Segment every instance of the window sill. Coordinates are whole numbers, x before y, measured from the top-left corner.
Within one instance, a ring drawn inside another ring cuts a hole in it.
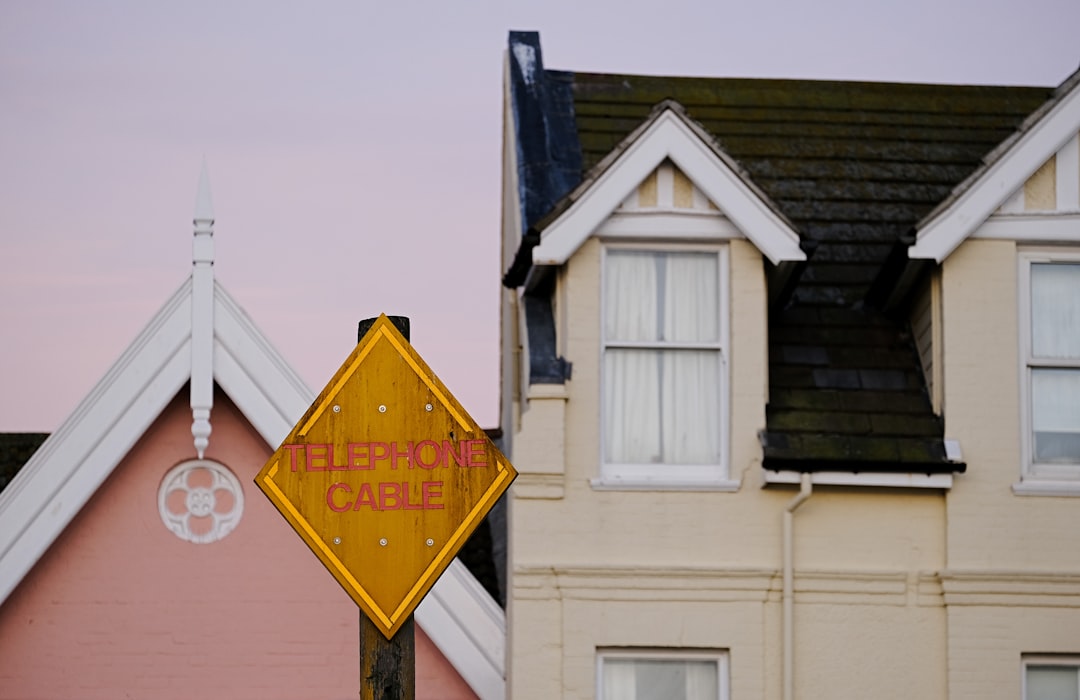
[[[815,485],[877,487],[938,489],[950,489],[953,485],[953,475],[948,473],[938,474],[908,473],[875,473],[865,472],[861,473],[821,471],[822,472],[811,472],[811,483]],[[764,470],[764,484],[800,484],[801,473],[794,471],[778,471]]]
[[[604,491],[650,491],[725,492],[737,492],[741,485],[739,481],[726,479],[710,480],[688,480],[684,481],[672,480],[616,478],[612,477],[602,477],[589,480],[593,490]]]
[[[1013,484],[1012,489],[1014,494],[1020,496],[1080,497],[1080,481],[1067,480],[1055,480],[1034,478],[1030,477]]]

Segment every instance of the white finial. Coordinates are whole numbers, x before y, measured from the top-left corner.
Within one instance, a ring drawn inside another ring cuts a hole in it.
[[[194,216],[194,221],[206,221],[213,222],[214,218],[206,160],[204,158],[202,164],[197,193]]]
[[[210,414],[213,404],[214,274],[213,224],[214,220],[206,162],[204,157],[199,181],[194,220],[192,287],[191,349],[190,404],[193,416],[192,433],[196,452],[199,458],[203,458],[211,434]]]

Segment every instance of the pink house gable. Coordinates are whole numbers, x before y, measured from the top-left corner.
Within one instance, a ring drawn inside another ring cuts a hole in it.
[[[358,612],[354,604],[253,484],[254,476],[314,397],[212,276],[212,215],[204,175],[196,209],[193,273],[64,423],[47,440],[0,495],[0,698],[237,698],[356,697],[359,687]],[[459,562],[454,562],[416,612],[417,698],[504,698],[504,619],[502,611]]]
[[[7,698],[118,698],[129,692],[133,697],[174,698],[238,698],[355,697],[359,685],[357,608],[251,482],[271,450],[233,404],[218,391],[213,416],[214,436],[204,456],[232,470],[244,488],[244,511],[235,531],[209,545],[186,542],[167,529],[158,511],[158,492],[167,471],[192,457],[191,414],[183,391],[171,402],[0,609],[0,696]],[[421,630],[417,646],[417,697],[464,699],[477,696]]]

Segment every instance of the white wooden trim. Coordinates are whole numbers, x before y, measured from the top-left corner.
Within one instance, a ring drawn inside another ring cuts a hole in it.
[[[712,209],[711,203],[706,195],[695,185],[692,190],[692,196],[693,210],[698,211],[709,212],[717,214],[722,214],[718,209]]]
[[[215,379],[272,449],[276,448],[311,404],[315,395],[258,330],[235,302],[219,284],[215,290],[215,336],[214,355]]]
[[[1013,484],[1012,489],[1014,494],[1020,496],[1072,497],[1080,497],[1080,481],[1058,481],[1050,479],[1034,478],[1029,477]]]
[[[933,489],[951,489],[954,478],[951,473],[933,474],[907,473],[872,473],[864,472],[858,473],[839,471],[820,471],[811,473],[811,483],[815,485]],[[780,471],[764,470],[764,484],[791,484],[796,485],[800,483],[801,473],[794,471]]]
[[[192,287],[191,354],[189,401],[193,419],[191,431],[194,439],[194,448],[199,459],[203,459],[213,427],[210,421],[213,402],[214,269],[213,216],[206,162],[204,158],[199,180],[194,218]]]
[[[1009,147],[1005,152],[971,180],[961,184],[959,188],[964,188],[955,201],[919,224],[916,243],[909,248],[909,258],[928,258],[940,263],[966,238],[979,226],[1040,167],[1080,130],[1080,83],[1078,83]]]
[[[699,480],[680,480],[668,477],[646,478],[639,479],[627,478],[620,478],[616,476],[603,476],[589,480],[591,488],[598,491],[670,491],[697,492],[738,492],[741,486],[741,482],[737,480],[712,478]]]
[[[212,262],[196,260],[192,272],[192,309],[191,334],[192,344],[189,393],[189,402],[193,417],[192,432],[197,456],[202,459],[208,446],[212,428],[210,420],[213,403],[214,283]]]
[[[1080,137],[1073,135],[1057,153],[1055,161],[1056,171],[1056,210],[1061,211],[1075,211],[1080,210]]]
[[[416,621],[482,700],[500,700],[505,698],[506,625],[504,612],[487,593],[459,560],[455,559],[416,610]]]
[[[661,163],[669,158],[709,199],[717,204],[737,227],[774,263],[789,260],[805,260],[805,255],[799,246],[799,235],[743,179],[730,165],[726,162],[674,111],[669,109],[659,115],[594,182],[584,188],[572,205],[543,231],[540,244],[533,249],[533,262],[540,265],[562,265]]]
[[[1019,373],[1018,390],[1019,390],[1020,434],[1020,480],[1027,478],[1031,472],[1032,439],[1031,434],[1032,428],[1030,394],[1029,367],[1031,328],[1030,300],[1031,296],[1030,281],[1030,267],[1034,253],[1021,251],[1017,258],[1018,269],[1017,280],[1017,306],[1018,350],[1020,365],[1017,369]]]
[[[1001,214],[1023,214],[1025,211],[1025,204],[1026,200],[1023,186],[1020,187],[1004,201],[998,211]]]
[[[96,491],[139,438],[188,380],[190,372],[190,280],[172,297],[61,426],[43,444],[0,495],[0,599],[2,603]]]
[[[62,483],[56,485],[44,498],[27,502],[27,509],[21,514],[25,519],[0,559],[0,601],[5,600],[108,477],[119,462],[135,444],[138,438],[176,395],[188,379],[189,347],[186,343],[181,352],[177,352],[147,385],[140,397],[117,416],[111,429],[82,457],[77,469]],[[45,468],[44,473],[52,473],[55,469]],[[50,466],[60,464],[53,461]]]
[[[1000,215],[992,217],[974,229],[971,238],[1011,240],[1030,243],[1080,243],[1080,213],[1048,213],[1030,213],[1019,215]]]
[[[744,234],[728,219],[716,212],[680,209],[681,210],[639,210],[632,213],[614,213],[598,226],[594,235],[604,238],[626,238],[659,240],[668,239],[716,241],[746,238]]]

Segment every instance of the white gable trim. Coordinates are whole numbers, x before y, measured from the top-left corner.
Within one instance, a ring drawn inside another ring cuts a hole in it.
[[[701,240],[712,241],[745,238],[744,234],[733,223],[718,212],[711,213],[687,209],[669,211],[659,210],[640,210],[629,213],[615,212],[601,223],[593,233],[602,238],[656,239],[658,230],[664,235],[683,240]]]
[[[665,159],[669,159],[774,263],[791,260],[805,260],[805,255],[799,246],[798,234],[696,130],[674,110],[669,108],[657,116],[637,138],[627,145],[625,151],[591,183],[578,192],[572,205],[543,230],[540,243],[533,250],[533,262],[539,265],[562,265]]]
[[[928,258],[940,263],[1018,190],[1022,188],[1028,178],[1071,139],[1075,137],[1080,125],[1080,82],[1074,82],[1073,86],[1044,114],[1039,117],[1001,154],[988,165],[985,170],[974,175],[958,187],[959,193],[949,205],[933,213],[917,226],[918,230],[916,242],[908,251],[909,258]]]
[[[506,634],[505,613],[459,560],[455,559],[416,609],[415,616],[416,621],[479,697],[483,700],[499,700],[506,698],[505,679],[505,644]]]
[[[1026,214],[993,216],[973,230],[969,237],[974,238],[999,239],[1021,241],[1031,244],[1046,243],[1075,243],[1080,241],[1080,213],[1030,212]]]
[[[47,439],[0,495],[0,602],[4,601],[70,522],[190,377],[190,352],[191,285],[189,280],[176,292],[56,432]]]
[[[52,434],[0,494],[0,600],[2,604],[191,377],[193,288],[190,277],[162,308],[58,430]],[[213,377],[270,446],[278,445],[304,413],[315,396],[220,285],[213,286]],[[481,700],[505,698],[505,615],[463,565],[455,561],[416,610],[416,621]]]
[[[275,448],[289,432],[314,400],[315,395],[262,335],[239,306],[220,285],[215,285],[214,304],[214,343],[213,350],[214,378],[255,428],[271,448]]]

